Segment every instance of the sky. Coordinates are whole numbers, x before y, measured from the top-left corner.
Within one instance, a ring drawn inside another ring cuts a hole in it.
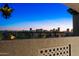
[[[0,11],[0,30],[29,30],[29,28],[31,28],[35,30],[35,29],[39,29],[50,30],[54,28],[56,28],[56,30],[59,26],[61,31],[65,31],[67,28],[72,29],[72,15],[67,12],[67,10],[69,7],[63,4],[59,3],[14,3],[10,4],[9,2],[9,7],[14,9],[13,10],[13,11],[10,18],[6,19],[3,17],[2,18],[2,14]],[[3,5],[1,2],[0,7],[3,7],[4,4]]]

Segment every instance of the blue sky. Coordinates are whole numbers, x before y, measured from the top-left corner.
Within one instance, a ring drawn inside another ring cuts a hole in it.
[[[68,28],[72,29],[72,15],[70,15],[67,11],[68,7],[63,4],[59,3],[13,3],[8,5],[10,6],[10,7],[14,9],[14,11],[12,13],[11,17],[8,19],[7,20],[2,17],[2,13],[0,11],[0,29],[3,30],[7,30],[5,29],[10,30],[28,30],[30,28],[36,29],[36,28],[40,29],[41,28],[46,30],[50,30],[51,29],[60,27],[62,31],[67,29]],[[5,4],[0,4],[0,8],[1,7]]]

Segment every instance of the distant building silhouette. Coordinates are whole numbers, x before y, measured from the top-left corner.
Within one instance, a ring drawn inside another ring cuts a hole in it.
[[[30,28],[30,31],[32,31],[32,28]]]
[[[55,30],[57,29],[53,28],[53,32],[57,31]]]
[[[60,32],[60,27],[58,27],[58,32]]]
[[[66,32],[69,32],[69,28],[67,28]]]
[[[72,33],[74,32],[70,32],[68,27],[67,31],[62,32],[60,31],[60,27],[58,27],[58,29],[53,28],[53,29],[49,31],[47,30],[40,29],[32,30],[32,28],[29,29],[29,31],[6,31],[8,32],[3,31],[3,35],[4,39],[11,39],[9,38],[15,39],[13,38],[20,39],[26,39],[39,38],[48,38],[59,37],[63,37],[72,36]]]

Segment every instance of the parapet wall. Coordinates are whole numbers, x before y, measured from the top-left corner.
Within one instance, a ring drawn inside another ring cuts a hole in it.
[[[45,55],[46,54],[47,56],[47,52],[45,50],[46,48],[48,52],[49,49],[48,55],[49,54],[53,53],[54,56],[54,53],[60,53],[61,55],[60,51],[61,52],[65,53],[62,51],[66,51],[67,50],[69,53],[69,49],[72,49],[70,51],[71,56],[76,56],[74,55],[78,56],[77,55],[79,56],[79,37],[63,37],[61,38],[53,38],[39,39],[29,39],[15,40],[10,40],[0,41],[0,55],[9,55],[16,56],[14,55],[21,56],[19,55],[26,56],[40,56],[43,54],[40,54],[41,50],[45,51],[46,52],[41,52]],[[67,49],[65,50],[57,51],[59,52],[56,51],[50,52],[53,48],[54,49],[60,48],[58,50],[62,48],[63,49],[64,49],[65,46],[65,48],[68,47]],[[69,45],[71,45],[71,47],[69,48]],[[49,50],[50,48],[51,50]],[[66,54],[68,55],[70,54]]]

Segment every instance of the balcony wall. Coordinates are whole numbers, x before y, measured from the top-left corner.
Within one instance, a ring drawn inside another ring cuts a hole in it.
[[[47,48],[45,49],[56,47],[66,46],[70,44],[71,46],[71,55],[76,56],[74,55],[78,56],[77,55],[79,56],[79,37],[61,37],[63,38],[59,37],[61,38],[49,38],[43,39],[45,38],[39,39],[24,39],[20,40],[22,39],[18,40],[7,40],[3,41],[5,40],[0,41],[0,55],[9,55],[16,56],[14,55],[21,56],[19,55],[26,56],[39,56],[40,54],[39,55],[39,50],[43,49]]]

